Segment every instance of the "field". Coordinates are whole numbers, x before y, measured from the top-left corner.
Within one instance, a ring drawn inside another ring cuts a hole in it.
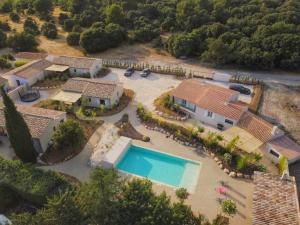
[[[272,119],[272,118],[278,121],[282,125],[284,126],[286,130],[290,133],[290,135],[300,143],[300,128],[299,130],[300,124],[300,86],[296,87],[279,84],[273,84],[267,84],[263,95],[262,104],[260,109],[260,113]]]

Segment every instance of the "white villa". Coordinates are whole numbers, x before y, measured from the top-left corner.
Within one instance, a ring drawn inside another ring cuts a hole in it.
[[[208,124],[214,127],[225,128],[225,129],[237,124],[243,113],[247,111],[248,109],[247,105],[242,103],[238,101],[239,93],[235,91],[229,89],[206,83],[195,80],[185,80],[172,92],[172,96],[175,103],[179,105],[183,110],[187,112],[193,117],[206,124]]]
[[[17,58],[26,59],[31,61],[26,64],[16,68],[2,75],[6,79],[8,79],[10,87],[15,87],[23,85],[30,86],[34,85],[38,80],[42,80],[45,76],[50,75],[54,73],[58,74],[62,73],[67,72],[72,76],[81,76],[90,78],[95,76],[102,67],[102,63],[101,59],[82,57],[60,56],[47,55],[39,53],[28,53],[18,53]]]
[[[223,130],[237,128],[236,132],[241,129],[253,136],[253,140],[258,140],[252,145],[257,147],[257,151],[262,152],[275,163],[277,163],[280,157],[283,156],[287,157],[289,165],[300,159],[300,145],[295,142],[290,138],[280,129],[276,126],[268,122],[248,111],[248,105],[238,100],[239,96],[238,92],[225,88],[195,80],[184,80],[171,94],[174,102],[180,106],[182,110],[186,112],[194,118],[204,123]]]
[[[62,101],[68,104],[72,104],[77,103],[83,98],[87,98],[87,105],[93,107],[99,108],[101,105],[105,108],[110,108],[117,104],[118,104],[120,98],[123,94],[123,84],[119,82],[108,81],[104,80],[100,80],[84,78],[71,78],[62,86],[62,89],[59,93],[52,97],[53,100]]]

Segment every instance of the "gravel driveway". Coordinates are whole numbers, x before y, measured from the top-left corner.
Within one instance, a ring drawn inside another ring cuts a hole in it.
[[[162,75],[151,73],[147,78],[143,78],[139,75],[139,71],[135,72],[131,77],[126,77],[122,74],[124,74],[124,70],[120,69],[111,69],[111,73],[100,79],[113,80],[118,80],[123,83],[124,88],[132,89],[135,92],[136,96],[135,100],[142,103],[144,105],[150,110],[154,110],[154,106],[153,103],[155,99],[165,92],[174,88],[178,85],[181,81],[170,75]]]

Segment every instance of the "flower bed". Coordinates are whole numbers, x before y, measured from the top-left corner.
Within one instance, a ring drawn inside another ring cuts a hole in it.
[[[180,110],[180,108],[175,104],[173,102],[170,96],[170,92],[168,92],[163,94],[154,101],[155,109],[156,107],[155,113],[158,115],[168,119],[172,119],[180,121],[183,121],[188,119],[188,114],[187,114]]]
[[[187,146],[201,148],[212,156],[218,164],[221,169],[232,177],[239,177],[250,178],[254,171],[258,170],[261,171],[265,171],[265,167],[259,163],[261,158],[259,155],[246,153],[238,149],[233,145],[230,148],[229,143],[226,146],[220,142],[223,138],[215,133],[209,132],[206,138],[201,138],[199,130],[195,129],[189,129],[185,127],[166,121],[154,116],[149,112],[146,111],[142,105],[139,105],[137,109],[137,114],[141,120],[144,124],[146,128],[153,130],[158,131],[164,134],[168,137],[173,139],[179,143]]]
[[[116,123],[114,124],[120,129],[119,132],[118,132],[120,136],[123,136],[137,140],[140,140],[145,142],[149,142],[150,140],[150,138],[138,132],[132,125],[129,120],[128,115],[129,114],[124,114],[120,120]]]

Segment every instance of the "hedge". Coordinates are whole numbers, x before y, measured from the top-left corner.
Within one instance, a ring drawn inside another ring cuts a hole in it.
[[[45,171],[41,169],[36,168],[31,165],[24,164],[20,161],[15,160],[13,161],[6,160],[0,157],[0,184],[2,187],[4,186],[10,189],[16,193],[24,199],[37,205],[43,205],[46,201],[47,198],[61,191],[64,191],[72,186],[66,178],[59,174],[55,172],[51,171]]]

